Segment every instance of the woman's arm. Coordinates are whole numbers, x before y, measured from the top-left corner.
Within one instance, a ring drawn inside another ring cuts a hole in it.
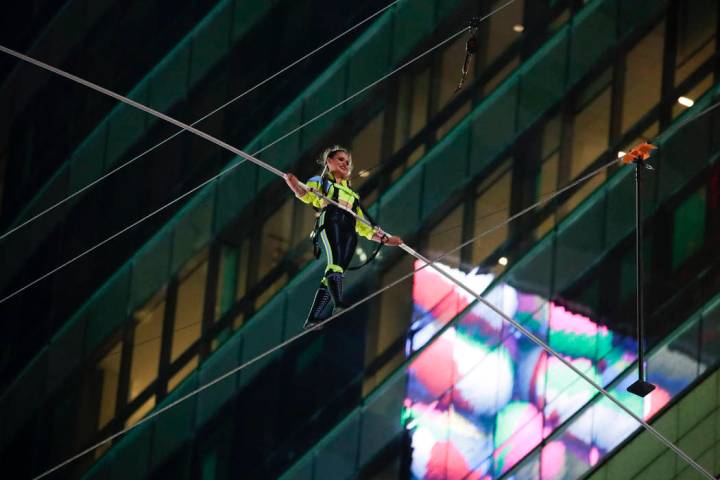
[[[285,181],[289,188],[294,192],[295,196],[299,198],[304,196],[309,192],[301,186],[299,181],[296,176],[291,173],[286,173],[284,176]]]

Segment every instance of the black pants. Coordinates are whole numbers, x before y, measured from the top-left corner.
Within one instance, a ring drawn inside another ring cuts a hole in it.
[[[327,265],[325,271],[325,275],[332,272],[343,273],[350,263],[354,254],[358,241],[355,226],[356,219],[349,212],[334,206],[329,206],[322,212],[319,222],[321,227],[320,234],[320,245],[326,255]]]

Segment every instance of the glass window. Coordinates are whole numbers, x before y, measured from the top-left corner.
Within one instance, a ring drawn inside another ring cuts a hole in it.
[[[680,266],[693,254],[703,246],[705,234],[706,206],[706,188],[702,187],[700,190],[691,195],[675,210],[674,217],[672,252],[672,268],[674,269]]]
[[[176,374],[172,376],[168,382],[168,391],[171,391],[187,377],[191,373],[196,369],[199,363],[197,354],[179,370]]]
[[[696,101],[713,86],[713,75],[710,74],[706,76],[691,89],[683,95],[691,100]],[[689,108],[683,105],[682,105],[676,101],[673,105],[673,119]]]
[[[357,189],[364,183],[365,179],[369,177],[370,171],[380,164],[384,117],[384,111],[380,111],[365,127],[359,131],[352,141],[351,148],[353,156],[354,168],[354,172],[353,187]]]
[[[449,47],[444,49],[440,62],[440,66],[438,86],[438,101],[437,110],[441,110],[454,96],[456,89],[461,77],[462,63],[465,57],[465,47],[468,36],[464,35],[457,38]],[[473,80],[474,67],[471,65],[465,81],[466,85]],[[474,63],[478,57],[474,56],[471,61]]]
[[[494,59],[507,49],[507,47],[521,35],[522,31],[518,32],[515,26],[522,26],[523,22],[523,18],[524,2],[516,1],[504,8],[496,14],[486,20],[488,31],[486,57],[487,63],[491,63]],[[498,0],[491,3],[488,11],[492,11],[502,6],[506,2],[502,0]]]
[[[203,254],[205,258],[198,264],[195,260],[192,267],[186,269],[181,275],[178,288],[171,352],[171,362],[176,359],[200,337],[201,332],[208,264],[207,255]]]
[[[718,6],[717,0],[685,0],[679,2],[678,15],[678,40],[676,58],[675,85],[680,84],[705,61],[711,57],[715,50]]]
[[[462,241],[464,208],[462,203],[447,215],[430,231],[427,241],[427,251],[426,256],[431,259],[435,259],[444,253],[458,246]],[[459,251],[441,260],[443,263],[457,268],[461,262],[460,258],[461,252]]]
[[[413,81],[413,100],[411,117],[410,122],[410,138],[415,135],[427,124],[428,114],[428,103],[430,83],[430,69],[428,68],[415,77]]]
[[[145,307],[134,314],[136,322],[134,336],[134,344],[132,348],[132,353],[130,379],[130,387],[128,393],[128,401],[132,400],[156,379],[159,365],[162,329],[165,312],[165,289],[147,303]]]
[[[488,95],[489,94],[502,83],[502,81],[506,79],[515,69],[520,63],[519,58],[515,57],[501,68],[499,72],[495,74],[492,78],[485,83],[483,90],[484,94]]]
[[[98,417],[98,431],[106,425],[114,418],[115,414],[121,360],[122,342],[118,342],[103,358],[99,363],[97,369],[100,375],[102,385]]]
[[[397,99],[397,106],[395,114],[395,124],[393,142],[393,153],[397,152],[404,145],[409,134],[409,122],[411,106],[412,88],[412,78],[408,75],[403,75],[398,82]]]
[[[0,154],[0,213],[2,213],[2,209],[4,190],[4,185],[6,166],[8,155],[6,150]]]
[[[474,235],[478,235],[496,225],[509,217],[512,180],[512,172],[509,168],[509,160],[499,170],[499,175],[479,188],[475,202]],[[484,236],[473,243],[472,258],[473,264],[478,265],[484,262],[486,258],[490,255],[506,240],[509,226],[505,225]]]
[[[367,327],[367,336],[365,364],[368,365],[394,345],[398,339],[404,339],[412,316],[412,282],[406,281],[396,285],[382,294],[380,299],[379,314],[371,317]],[[363,395],[369,393],[372,389],[383,381],[405,358],[404,342],[376,374],[366,379],[363,385]],[[411,272],[413,268],[413,258],[404,255],[403,259],[385,273],[382,278],[382,286],[388,285],[399,278]]]
[[[258,278],[261,279],[285,256],[291,244],[292,234],[292,226],[293,210],[295,198],[293,197],[284,202],[284,204],[268,218],[262,226],[262,230],[260,244],[260,254],[258,270]]]
[[[472,102],[468,101],[459,108],[442,126],[437,129],[436,137],[438,140],[442,138],[466,116],[470,113],[471,109],[471,103]]]
[[[580,187],[568,199],[562,206],[560,210],[560,215],[561,219],[571,212],[589,195],[604,182],[607,176],[607,170],[597,174]]]
[[[592,100],[583,107],[573,118],[573,131],[571,149],[571,178],[575,178],[602,153],[608,148],[611,92],[608,86]]]
[[[218,320],[232,307],[236,300],[241,298],[245,295],[247,287],[247,278],[249,254],[249,239],[245,238],[239,246],[229,245],[222,246],[219,270],[218,291],[215,308],[215,319]]]
[[[626,132],[644,115],[659,102],[661,91],[665,27],[664,21],[650,32],[628,52],[626,57],[622,114],[622,133]]]
[[[154,395],[145,402],[133,413],[129,416],[125,424],[126,428],[131,426],[135,424],[140,420],[148,413],[153,409],[156,403],[156,396]]]
[[[255,302],[255,310],[259,309],[272,298],[273,295],[278,291],[287,283],[288,279],[288,273],[283,273],[282,275],[258,296]]]

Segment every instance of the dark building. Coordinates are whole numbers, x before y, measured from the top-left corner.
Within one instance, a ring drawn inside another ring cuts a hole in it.
[[[326,146],[339,143],[353,149],[355,185],[376,222],[431,259],[439,257],[442,270],[465,283],[545,342],[639,417],[655,422],[659,430],[715,476],[720,472],[720,386],[716,377],[720,352],[720,110],[710,110],[720,100],[717,2],[706,0],[403,0],[276,77],[274,73],[391,3],[385,2],[266,1],[38,1],[6,10],[1,43],[171,115],[303,179],[317,173],[316,158]],[[0,57],[0,297],[4,332],[0,340],[0,462],[18,478],[32,478],[124,428],[132,429],[52,473],[47,478],[514,478],[684,478],[695,473],[683,459],[646,432],[628,414],[474,298],[427,268],[360,305],[328,325],[247,366],[259,355],[299,334],[324,265],[311,254],[312,211],[290,194],[282,180],[200,138],[41,69],[5,56]],[[645,307],[649,378],[657,390],[643,400],[624,390],[637,376],[635,337],[635,200],[632,168],[613,161],[644,139],[659,146],[644,177]],[[358,301],[423,266],[398,249],[384,248],[374,263],[347,276],[349,297]],[[462,88],[458,88],[469,33],[458,34],[473,16],[484,18],[475,35],[479,45]],[[366,258],[373,246],[362,240],[355,261]],[[209,387],[197,390],[232,370],[238,371]]]

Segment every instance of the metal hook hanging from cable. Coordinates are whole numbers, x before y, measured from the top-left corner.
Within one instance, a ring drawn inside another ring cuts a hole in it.
[[[467,39],[465,48],[466,52],[465,57],[461,71],[461,78],[457,87],[454,93],[457,93],[462,87],[465,81],[469,69],[471,58],[477,52],[478,44],[476,35],[480,24],[480,17],[474,16],[469,20],[467,29],[470,33],[470,37]]]

